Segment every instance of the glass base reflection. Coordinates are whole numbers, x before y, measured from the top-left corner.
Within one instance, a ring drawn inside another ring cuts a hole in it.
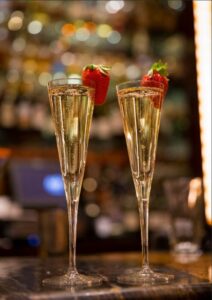
[[[89,287],[98,286],[102,284],[103,279],[99,276],[95,276],[80,274],[77,272],[68,272],[68,273],[64,275],[46,278],[42,281],[43,285],[50,286],[54,286],[61,287],[65,286],[82,287]]]
[[[174,280],[174,275],[161,272],[155,272],[148,267],[144,267],[142,268],[134,268],[126,270],[123,274],[117,277],[117,281],[120,283],[130,285],[134,285],[151,284],[168,283],[173,280]]]

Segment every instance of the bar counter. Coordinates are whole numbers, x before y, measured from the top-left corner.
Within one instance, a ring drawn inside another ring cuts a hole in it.
[[[124,272],[126,268],[139,266],[141,258],[140,253],[118,253],[102,254],[94,256],[78,256],[77,260],[78,266],[78,270],[85,273],[101,274],[104,280],[102,285],[95,288],[90,287],[82,288],[72,288],[74,287],[60,288],[50,287],[41,285],[43,278],[64,273],[67,267],[67,258],[49,258],[45,259],[35,258],[24,258],[0,257],[0,299],[14,300],[39,299],[39,300],[46,299],[106,299],[110,300],[115,299],[149,299],[153,300],[166,299],[211,299],[212,293],[212,273],[211,254],[206,254],[202,255],[196,259],[192,258],[190,262],[186,261],[181,257],[181,261],[177,261],[176,258],[167,252],[154,252],[150,254],[151,267],[155,270],[159,269],[165,272],[171,273],[175,275],[175,279],[169,284],[156,285],[130,286],[118,284],[116,280],[116,276]]]

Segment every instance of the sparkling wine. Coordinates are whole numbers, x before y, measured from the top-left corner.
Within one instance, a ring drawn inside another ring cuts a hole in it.
[[[51,88],[49,92],[52,116],[54,121],[56,138],[60,162],[62,176],[65,178],[69,178],[72,182],[81,182],[83,177],[86,160],[86,156],[93,111],[94,103],[92,99],[91,91],[80,86],[66,85],[68,86],[56,87]]]
[[[150,188],[153,175],[158,136],[160,121],[161,109],[154,103],[160,103],[162,95],[159,89],[150,89],[142,87],[133,87],[120,90],[118,93],[119,104],[123,121],[124,130],[128,152],[131,168],[133,178],[136,190],[137,196],[139,195],[143,200],[149,198]]]

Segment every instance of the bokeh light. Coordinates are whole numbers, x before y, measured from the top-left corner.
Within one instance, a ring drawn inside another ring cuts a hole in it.
[[[97,28],[97,34],[102,38],[108,38],[110,36],[112,29],[112,27],[110,25],[106,24],[100,24]]]
[[[56,72],[55,74],[54,72],[53,79],[59,79],[67,77],[66,76],[64,72]]]
[[[14,31],[20,30],[23,25],[23,18],[17,15],[15,15],[11,17],[8,23],[8,26],[9,30]]]
[[[97,204],[91,203],[87,204],[85,207],[85,211],[88,216],[93,218],[97,217],[100,213],[100,208]]]
[[[96,218],[94,226],[95,226],[95,230],[97,235],[102,238],[105,238],[111,235],[112,229],[112,222],[110,218],[105,216],[101,216],[101,217]]]
[[[79,28],[76,32],[76,39],[80,41],[85,41],[89,38],[90,34],[88,29],[84,28]]]
[[[141,74],[140,68],[136,65],[134,64],[132,64],[128,66],[126,70],[127,77],[131,80],[133,80],[139,78]]]
[[[117,13],[117,12],[123,8],[125,4],[123,0],[110,0],[112,1],[108,1],[105,6],[106,9],[108,13],[113,14]]]
[[[39,79],[38,80],[41,86],[47,86],[47,84],[51,79],[52,81],[52,75],[50,73],[46,72],[42,72],[39,76]]]
[[[19,52],[23,51],[26,45],[26,41],[23,37],[19,37],[15,39],[14,40],[12,44],[13,49],[17,52]]]
[[[97,183],[96,179],[89,177],[88,177],[84,179],[83,184],[83,188],[88,192],[93,192],[95,191],[97,187]]]
[[[109,38],[107,38],[110,43],[113,44],[118,44],[121,40],[121,34],[117,31],[112,31],[108,37]]]
[[[88,29],[90,32],[94,32],[96,29],[96,24],[93,22],[86,22],[84,25],[84,27]]]
[[[24,18],[24,13],[21,11],[19,10],[14,11],[11,15],[11,18],[18,17],[23,20]]]
[[[120,62],[115,62],[117,63],[114,63],[111,69],[111,73],[115,76],[117,77],[121,77],[125,75],[126,71],[126,67],[125,67],[124,63]]]
[[[184,8],[184,4],[182,0],[178,0],[172,1],[174,0],[169,0],[168,2],[168,6],[173,9],[176,10],[182,10]]]
[[[74,63],[75,59],[75,55],[74,54],[69,52],[66,52],[62,54],[61,57],[61,61],[63,65],[68,66],[73,63]]]
[[[28,27],[28,32],[34,35],[35,35],[41,32],[43,26],[41,22],[37,20],[34,20],[29,23],[27,29]]]
[[[76,31],[75,25],[74,25],[70,23],[66,23],[68,24],[64,24],[61,29],[61,33],[65,36],[71,36],[75,33],[75,29]]]

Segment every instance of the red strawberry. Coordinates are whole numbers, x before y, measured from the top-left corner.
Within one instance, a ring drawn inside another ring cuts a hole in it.
[[[109,72],[108,72],[110,68],[106,66],[102,65],[97,65],[91,64],[93,65],[88,65],[83,69],[82,76],[82,81],[84,85],[90,86],[95,88],[95,103],[96,105],[100,105],[104,103],[107,93],[109,85],[110,77]]]
[[[149,74],[144,75],[142,79],[141,80],[141,85],[147,87],[154,87],[163,88],[163,97],[160,99],[159,100],[157,96],[157,102],[155,97],[155,100],[153,100],[156,108],[160,108],[162,104],[164,98],[167,92],[168,88],[168,80],[167,76],[168,76],[167,68],[167,64],[162,62],[163,61],[159,61],[155,63],[154,63],[148,73]]]

